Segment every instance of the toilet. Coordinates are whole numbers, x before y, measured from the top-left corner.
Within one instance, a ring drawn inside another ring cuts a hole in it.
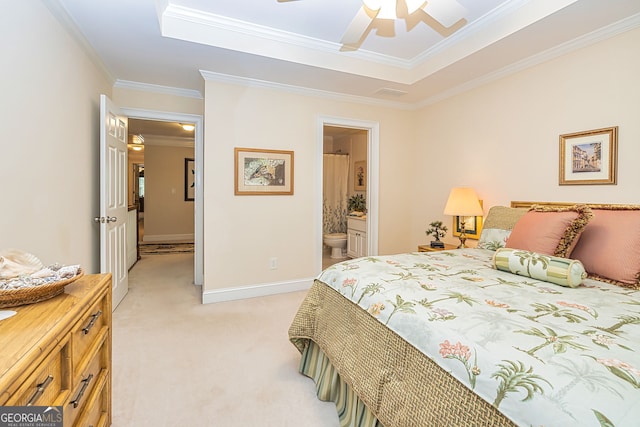
[[[324,235],[324,243],[331,248],[331,253],[330,257],[336,259],[342,259],[347,257],[344,254],[347,244],[347,233],[331,233]]]

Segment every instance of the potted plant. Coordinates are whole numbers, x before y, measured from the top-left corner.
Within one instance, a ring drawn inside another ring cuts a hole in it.
[[[350,214],[354,212],[360,212],[364,214],[366,211],[366,201],[364,195],[360,194],[353,194],[348,200],[348,210]]]
[[[444,248],[444,243],[440,241],[440,238],[445,236],[448,229],[446,226],[444,226],[442,221],[435,221],[429,224],[430,228],[427,230],[425,232],[427,236],[432,236],[436,239],[431,242],[431,247],[437,247]]]

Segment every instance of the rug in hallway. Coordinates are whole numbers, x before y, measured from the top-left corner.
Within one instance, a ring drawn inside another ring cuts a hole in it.
[[[156,243],[152,244],[148,243],[146,244],[139,244],[139,252],[141,256],[145,255],[160,254],[193,253],[194,251],[194,243]]]

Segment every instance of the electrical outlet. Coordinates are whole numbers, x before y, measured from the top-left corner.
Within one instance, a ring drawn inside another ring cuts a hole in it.
[[[273,270],[278,268],[278,259],[275,257],[271,257],[269,261],[269,268]]]

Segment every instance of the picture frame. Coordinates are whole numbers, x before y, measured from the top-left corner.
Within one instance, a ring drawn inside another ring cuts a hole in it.
[[[591,185],[604,184],[615,185],[617,181],[617,158],[618,126],[591,130],[560,135],[559,146],[559,185]]]
[[[195,201],[195,158],[185,158],[184,165],[184,201]]]
[[[234,152],[235,165],[234,170],[234,189],[235,195],[294,195],[294,151],[289,151],[235,147]]]
[[[473,239],[478,240],[481,234],[483,222],[483,216],[468,216],[464,217],[460,216],[454,216],[453,219],[452,233],[454,237],[459,237],[461,233],[461,222],[463,217],[465,221],[465,234],[468,239]],[[481,206],[483,206],[483,201],[479,200]]]
[[[367,166],[366,161],[355,161],[354,164],[354,191],[366,191],[367,183]]]

